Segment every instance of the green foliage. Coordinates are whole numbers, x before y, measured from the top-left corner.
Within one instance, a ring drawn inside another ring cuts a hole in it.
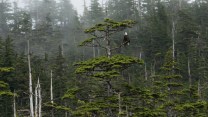
[[[13,70],[14,70],[14,68],[4,67],[5,68],[0,68],[0,72],[9,72]]]
[[[92,33],[98,31],[102,32],[106,32],[107,30],[111,30],[120,31],[125,29],[126,28],[131,28],[135,23],[135,21],[131,20],[126,20],[119,22],[117,22],[111,19],[104,19],[104,22],[102,23],[96,24],[95,26],[88,29],[85,29],[85,33]]]
[[[9,85],[6,83],[2,81],[0,81],[0,96],[6,95],[9,96],[13,96],[13,93],[9,91]]]
[[[82,42],[79,46],[83,46],[89,44],[87,43],[92,43],[92,42],[95,38],[96,37],[92,37],[90,38],[89,38]]]
[[[134,117],[140,116],[145,117],[165,117],[166,115],[165,111],[164,113],[162,109],[153,110],[148,108],[143,108],[141,112],[137,112]]]
[[[45,103],[44,106],[48,108],[52,108],[57,110],[60,111],[66,111],[71,112],[71,109],[64,106],[61,106],[55,103],[51,104],[52,103]]]
[[[136,8],[138,8],[137,4],[139,4],[134,2],[136,1],[132,0],[109,0],[107,4],[108,4],[107,15],[111,18],[117,20],[123,20],[127,18],[130,19],[138,20],[136,16],[138,16],[138,9]]]
[[[180,112],[181,114],[181,116],[191,116],[202,117],[206,115],[207,114],[202,111],[206,110],[207,106],[207,102],[203,101],[196,101],[198,102],[190,103],[185,103],[181,105],[177,105],[174,109]]]
[[[89,74],[90,72],[97,71],[92,75],[93,77],[104,78],[110,78],[117,77],[119,74],[119,72],[131,66],[131,65],[136,63],[141,64],[143,63],[142,60],[135,58],[122,55],[116,55],[109,58],[105,56],[100,57],[91,59],[86,61],[80,62],[75,64],[75,66],[77,66],[75,73],[80,74]]]
[[[71,88],[73,89],[68,89],[67,91],[62,98],[63,99],[76,99],[76,96],[75,96],[78,91],[79,93],[79,88]]]
[[[181,117],[207,117],[208,85],[207,87],[208,75],[208,11],[208,4],[207,0],[115,0],[109,0],[104,4],[99,3],[99,0],[91,0],[89,7],[85,6],[83,16],[79,16],[69,0],[35,0],[28,3],[28,10],[23,9],[18,7],[16,3],[12,5],[10,1],[3,0],[0,4],[0,34],[3,38],[0,42],[0,116],[5,117],[9,117],[13,115],[12,103],[12,96],[15,96],[11,92],[16,91],[18,95],[16,103],[18,111],[28,108],[28,89],[28,66],[25,52],[27,39],[31,40],[31,58],[32,72],[34,83],[40,77],[43,102],[49,102],[50,88],[50,71],[53,70],[53,80],[54,104],[49,103],[43,104],[43,116],[51,116],[51,110],[54,110],[54,116],[61,117],[67,112],[69,116],[78,117],[128,117],[170,117],[174,116]],[[124,32],[128,32],[130,40],[130,45],[123,48],[122,41]],[[76,46],[81,40],[87,38],[79,46],[93,47],[93,49],[81,48],[81,49]],[[140,65],[144,62],[137,58],[138,56],[145,61],[145,65]],[[175,43],[175,53],[171,52]],[[83,32],[81,28],[92,27],[87,29]],[[89,60],[93,54],[94,58]],[[71,63],[77,62],[74,66]],[[84,33],[91,35],[88,37]],[[58,52],[55,50],[59,46]],[[124,20],[127,18],[133,20]],[[108,57],[99,55],[108,55]]]

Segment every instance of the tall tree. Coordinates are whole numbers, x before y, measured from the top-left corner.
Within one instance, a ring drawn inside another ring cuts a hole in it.
[[[0,31],[0,35],[3,35],[1,36],[6,37],[8,35],[9,31],[8,23],[10,15],[10,13],[9,13],[11,10],[11,5],[12,4],[8,3],[9,2],[5,0],[1,0],[0,5],[0,28],[1,26]]]
[[[122,113],[121,99],[124,94],[122,86],[125,84],[125,80],[120,76],[120,72],[124,70],[130,66],[135,63],[140,63],[141,61],[136,58],[121,55],[117,55],[113,56],[113,51],[123,46],[127,42],[121,43],[119,47],[115,47],[111,44],[112,40],[111,35],[132,26],[135,21],[127,20],[121,22],[117,22],[113,20],[109,19],[105,19],[103,23],[96,24],[95,26],[85,30],[85,32],[91,35],[92,37],[87,39],[80,44],[80,46],[89,46],[91,47],[96,46],[102,48],[106,51],[106,56],[100,57],[77,63],[76,66],[77,66],[76,73],[82,76],[80,80],[85,79],[85,83],[90,83],[91,86],[83,88],[92,93],[85,94],[85,98],[81,97],[83,102],[77,111],[71,113],[76,116],[110,116],[121,115]],[[71,96],[70,92],[66,92],[65,98],[70,98]],[[105,43],[100,42],[104,38]],[[97,43],[93,43],[93,39],[95,42]],[[98,82],[96,84],[92,82]],[[95,91],[94,88],[98,88]],[[99,97],[100,94],[100,99]]]
[[[108,3],[108,11],[107,13],[109,17],[116,20],[120,20],[131,19],[136,20],[135,16],[138,12],[137,8],[135,7],[136,5],[134,1],[135,0],[109,0]]]
[[[89,21],[91,21],[91,24],[94,24],[102,21],[104,17],[104,13],[103,9],[100,4],[98,0],[91,0],[91,2],[89,12]]]

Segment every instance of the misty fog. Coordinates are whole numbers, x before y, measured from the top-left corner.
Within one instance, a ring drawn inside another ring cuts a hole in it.
[[[208,66],[208,0],[0,0],[0,117],[207,117],[208,115]]]

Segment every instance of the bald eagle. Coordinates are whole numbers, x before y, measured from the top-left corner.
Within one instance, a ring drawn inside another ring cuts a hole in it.
[[[126,31],[124,35],[123,42],[124,46],[129,45],[130,44],[130,40]]]

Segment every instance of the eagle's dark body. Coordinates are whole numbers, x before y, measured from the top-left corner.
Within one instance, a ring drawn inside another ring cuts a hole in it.
[[[125,46],[130,44],[130,40],[127,34],[127,33],[126,31],[123,39],[123,42],[124,46]]]

